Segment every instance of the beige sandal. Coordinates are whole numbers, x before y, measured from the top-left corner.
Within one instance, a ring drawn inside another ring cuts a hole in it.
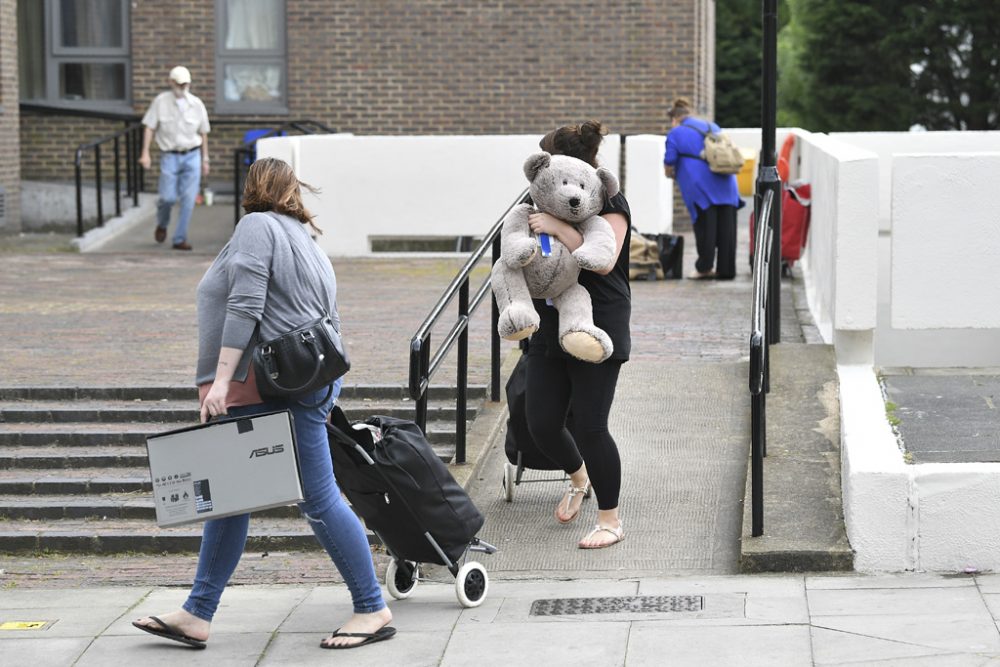
[[[582,549],[597,549],[609,547],[618,543],[624,540],[624,535],[621,523],[617,529],[607,526],[596,525],[593,530],[589,533],[578,543],[578,547]],[[612,542],[591,546],[587,546],[582,543],[588,540],[597,533],[603,531],[611,534],[616,538]]]
[[[589,480],[581,487],[576,487],[571,485],[564,499],[567,512],[572,509],[573,499],[578,495],[582,495],[583,498],[589,498],[591,494],[591,485]],[[576,519],[579,514],[582,507],[582,500],[574,513],[565,519],[560,517],[560,510],[563,506],[563,500],[561,500],[555,511],[555,517],[559,523],[564,524],[570,523]]]

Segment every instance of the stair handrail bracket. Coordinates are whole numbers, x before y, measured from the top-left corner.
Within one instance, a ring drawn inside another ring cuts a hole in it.
[[[470,276],[488,250],[492,250],[491,262],[498,261],[500,253],[500,233],[505,219],[513,208],[528,201],[528,190],[524,189],[494,224],[457,273],[410,340],[408,389],[410,398],[416,402],[416,423],[426,433],[427,406],[430,381],[453,346],[457,341],[456,442],[455,463],[461,464],[466,462],[466,411],[468,387],[468,326],[471,316],[489,294],[492,305],[491,340],[490,400],[499,401],[500,361],[500,341],[497,329],[499,314],[495,299],[492,298],[491,279],[487,276],[473,298],[469,298]],[[435,352],[431,356],[431,330],[457,295],[457,317]]]

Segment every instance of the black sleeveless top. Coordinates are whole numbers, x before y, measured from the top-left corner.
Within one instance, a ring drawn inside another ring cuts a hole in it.
[[[629,358],[631,343],[630,331],[631,295],[628,272],[631,225],[630,209],[624,196],[620,193],[608,200],[599,215],[618,213],[623,214],[629,224],[622,248],[612,271],[605,276],[585,269],[580,272],[578,282],[587,289],[591,297],[595,325],[604,330],[611,338],[614,349],[610,359],[625,361]],[[569,359],[573,358],[563,351],[558,341],[558,312],[554,307],[547,305],[544,299],[534,299],[533,304],[540,317],[540,328],[531,338],[529,344],[530,353]]]

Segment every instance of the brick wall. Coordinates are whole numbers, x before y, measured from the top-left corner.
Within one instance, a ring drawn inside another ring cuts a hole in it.
[[[0,109],[0,154],[7,156],[17,156],[19,148],[19,127],[17,49],[17,29],[16,0],[0,0]],[[5,212],[4,221],[0,226],[0,232],[17,232],[21,230],[20,217],[20,166],[18,160],[9,158],[0,160],[0,182],[5,190],[4,203]]]
[[[618,133],[664,133],[667,126],[665,112],[676,95],[689,95],[699,108],[712,109],[711,60],[714,44],[714,0],[632,0],[624,4],[587,0],[487,0],[471,3],[455,0],[287,0],[289,118],[316,118],[337,130],[359,134],[444,134],[539,133],[559,124],[597,117]],[[204,100],[213,119],[237,119],[246,123],[238,127],[216,126],[211,141],[215,180],[231,167],[231,151],[246,128],[271,126],[276,118],[215,115],[215,12],[213,0],[135,0],[131,5],[134,110],[141,113],[154,95],[164,89],[169,68],[183,62],[193,73],[192,91]],[[60,178],[59,167],[46,157],[95,134],[78,121],[46,120],[40,128],[31,127],[40,120],[25,116],[23,131],[25,178]]]

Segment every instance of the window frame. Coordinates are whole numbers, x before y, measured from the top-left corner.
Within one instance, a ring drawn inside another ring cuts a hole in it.
[[[289,93],[287,20],[288,4],[287,0],[280,0],[279,43],[277,48],[268,50],[228,49],[224,46],[228,21],[226,0],[215,0],[215,100],[214,109],[215,113],[229,115],[279,116],[288,115],[289,111],[288,100]],[[258,101],[230,101],[225,98],[225,69],[227,65],[278,65],[282,79],[282,99],[272,102]]]
[[[45,15],[43,19],[44,32],[43,39],[45,81],[43,98],[19,98],[21,102],[39,104],[59,108],[122,112],[132,112],[132,63],[130,21],[131,3],[127,0],[117,0],[122,8],[121,28],[122,34],[122,47],[66,47],[59,44],[62,23],[61,4],[59,0],[44,0],[43,11]],[[114,100],[86,99],[76,100],[63,99],[60,95],[60,66],[64,64],[84,64],[124,65],[124,98]]]

